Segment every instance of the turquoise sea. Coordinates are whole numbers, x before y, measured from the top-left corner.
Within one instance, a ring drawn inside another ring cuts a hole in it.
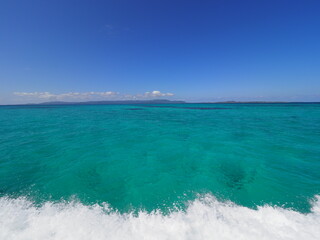
[[[179,104],[157,105],[54,105],[0,106],[0,239],[298,239],[320,239],[320,130],[320,104],[292,103],[280,104]]]

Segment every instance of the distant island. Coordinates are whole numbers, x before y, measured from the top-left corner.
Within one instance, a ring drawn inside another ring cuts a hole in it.
[[[297,102],[275,101],[231,101],[209,102],[188,102],[180,100],[157,99],[152,99],[154,100],[120,100],[98,101],[93,101],[75,102],[55,101],[38,103],[16,104],[12,104],[15,105],[128,105],[159,104],[288,104],[301,103],[308,104],[320,103],[320,102]]]
[[[221,101],[219,102],[202,102],[205,103],[215,103],[230,104],[246,103],[291,103],[293,102],[279,101]]]

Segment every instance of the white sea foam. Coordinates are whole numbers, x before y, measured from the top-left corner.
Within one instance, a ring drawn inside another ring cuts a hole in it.
[[[40,207],[36,207],[30,202],[22,198],[18,199],[0,198],[0,240],[36,240],[40,239],[53,240],[75,240],[124,239],[172,239],[176,240],[185,239],[195,240],[200,239],[237,239],[256,240],[273,239],[301,239],[305,240],[320,239],[320,197],[316,197],[317,201],[313,203],[312,213],[304,214],[291,210],[266,206],[254,210],[233,204],[221,203],[211,196],[207,196],[202,200],[196,200],[190,204],[186,211],[177,211],[165,216],[159,212],[152,213],[140,212],[137,216],[130,214],[122,214],[112,211],[106,206],[86,206],[77,202],[53,204],[49,202]]]

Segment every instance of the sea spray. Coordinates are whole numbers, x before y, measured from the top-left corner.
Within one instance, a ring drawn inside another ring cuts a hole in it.
[[[202,198],[191,202],[185,211],[174,211],[166,216],[157,210],[150,213],[141,211],[137,214],[127,213],[122,214],[109,208],[107,204],[103,206],[97,205],[88,206],[78,202],[63,202],[57,203],[47,202],[38,208],[24,198],[13,199],[5,197],[0,198],[0,239],[24,240],[28,239],[37,240],[43,239],[52,240],[68,240],[131,239],[170,239],[175,240],[194,239],[207,239],[230,240],[237,239],[256,240],[299,239],[318,240],[320,236],[320,197],[317,196],[310,213],[305,214],[288,209],[278,207],[264,206],[258,207],[256,210],[230,203],[220,202],[209,194]]]

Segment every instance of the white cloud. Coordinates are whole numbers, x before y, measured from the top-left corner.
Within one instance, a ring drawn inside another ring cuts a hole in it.
[[[103,98],[116,96],[119,93],[109,91],[107,92],[87,92],[81,93],[77,92],[73,92],[58,94],[53,94],[49,92],[14,92],[14,95],[25,97],[40,99],[55,100],[60,100],[77,99],[81,100],[82,99],[89,99],[99,97],[103,97]]]
[[[121,95],[121,99],[126,100],[134,100],[145,99],[149,99],[165,97],[171,97],[175,95],[172,93],[163,93],[159,91],[155,90],[156,91],[146,92],[143,94],[134,94],[136,95],[127,94]]]
[[[162,93],[159,91],[156,90],[151,92],[146,92],[144,95],[147,97],[163,97],[167,96],[170,97],[174,95],[175,94],[169,93]]]
[[[148,99],[166,97],[171,97],[175,95],[171,93],[163,93],[159,91],[155,90],[156,91],[146,92],[143,94],[138,94],[134,95],[128,94],[122,94],[115,92],[110,91],[100,92],[71,92],[58,94],[54,94],[49,92],[14,92],[13,94],[20,97],[27,98],[30,102],[30,100],[62,101],[79,101],[84,100],[82,101],[93,100],[129,100]]]
[[[57,96],[48,92],[30,92],[32,93],[24,92],[14,92],[14,95],[26,97],[31,97],[46,98],[50,98],[55,96]]]

